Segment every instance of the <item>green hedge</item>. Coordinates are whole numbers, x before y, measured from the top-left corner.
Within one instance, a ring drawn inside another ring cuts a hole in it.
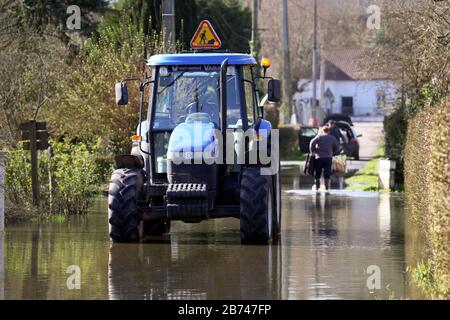
[[[397,165],[395,180],[395,190],[403,190],[404,180],[404,154],[407,130],[408,124],[404,108],[399,107],[391,114],[385,117],[384,123],[385,141],[385,154],[387,158],[396,161]]]
[[[292,159],[292,155],[299,155],[299,131],[296,127],[292,126],[281,126],[277,129],[279,129],[279,140],[280,156],[281,160],[286,159]]]
[[[273,128],[278,128],[279,122],[279,108],[277,108],[274,104],[270,104],[270,105],[265,106],[264,113],[265,119],[271,122]]]
[[[47,151],[39,151],[39,162],[40,204],[39,208],[34,208],[32,202],[32,194],[30,152],[20,148],[6,150],[6,157],[5,176],[6,200],[10,207],[7,211],[7,218],[11,219],[27,217],[34,214],[81,214],[86,213],[93,197],[98,191],[98,186],[101,180],[101,172],[95,158],[97,151],[97,146],[88,146],[83,143],[72,144],[67,142],[58,142],[50,141],[53,148],[53,155],[49,161]]]
[[[449,246],[450,242],[450,144],[450,98],[439,106],[427,108],[408,121],[408,127],[405,151],[405,187],[408,211],[414,221],[418,223],[426,241],[427,253],[430,265],[432,284],[426,287],[429,294],[437,298],[450,298],[450,250]]]

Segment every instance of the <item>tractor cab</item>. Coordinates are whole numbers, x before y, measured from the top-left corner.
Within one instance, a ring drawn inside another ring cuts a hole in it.
[[[152,71],[151,75],[140,82],[141,99],[140,119],[131,154],[116,156],[117,170],[113,173],[109,194],[110,238],[117,242],[134,242],[143,240],[147,236],[161,235],[170,232],[170,221],[179,220],[190,223],[216,218],[233,217],[241,219],[241,241],[247,243],[267,242],[279,233],[281,215],[279,173],[264,174],[264,168],[280,160],[272,158],[271,163],[262,163],[259,157],[264,144],[266,151],[279,144],[272,139],[274,135],[270,122],[264,119],[263,108],[260,104],[257,79],[268,79],[268,101],[279,102],[280,88],[278,81],[265,76],[270,63],[267,58],[263,62],[264,76],[258,73],[256,60],[248,54],[203,52],[155,55],[146,62]],[[116,101],[120,106],[128,102],[128,89],[126,83],[137,78],[128,78],[116,85]],[[197,33],[198,46],[209,33],[201,28],[213,28],[202,22]],[[146,89],[149,97],[148,108],[144,110],[144,98]],[[210,41],[204,45],[213,46],[215,42]]]
[[[194,138],[194,128],[202,132],[202,141],[204,137],[203,131],[214,129],[221,131],[229,129],[237,129],[246,130],[255,124],[255,120],[258,120],[258,100],[254,85],[253,71],[256,61],[251,56],[238,54],[225,54],[196,53],[177,55],[174,61],[174,55],[162,55],[152,57],[147,63],[153,68],[155,82],[149,117],[151,142],[156,159],[165,161],[169,146],[177,143],[175,138],[170,141],[171,133],[177,129],[188,129],[192,131],[190,135],[193,144],[197,143]],[[220,80],[221,64],[228,59],[228,65],[226,69],[226,117],[221,124],[221,87]],[[155,165],[154,172],[164,181],[164,164],[159,166]],[[190,152],[194,152],[197,146],[192,145],[192,150],[186,150],[186,157],[190,157]]]

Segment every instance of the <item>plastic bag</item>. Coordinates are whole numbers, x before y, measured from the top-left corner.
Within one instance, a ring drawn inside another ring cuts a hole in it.
[[[333,156],[332,167],[332,174],[337,175],[342,175],[347,173],[347,157],[344,155],[339,155],[334,157]]]

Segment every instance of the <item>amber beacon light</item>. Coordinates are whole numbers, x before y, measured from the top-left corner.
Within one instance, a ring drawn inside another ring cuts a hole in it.
[[[271,63],[270,59],[266,58],[263,58],[261,62],[261,66],[264,70],[264,78],[266,75],[267,69],[270,68],[271,64]]]

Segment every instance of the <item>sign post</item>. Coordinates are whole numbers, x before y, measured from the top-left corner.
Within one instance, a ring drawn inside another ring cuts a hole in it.
[[[40,191],[38,175],[38,155],[37,151],[36,130],[36,121],[30,121],[29,124],[30,141],[31,161],[31,170],[33,202],[34,206],[39,206],[39,200],[40,196],[39,191]]]
[[[24,140],[24,150],[30,150],[31,154],[31,171],[32,185],[33,205],[39,206],[40,192],[39,180],[38,173],[38,150],[44,150],[48,148],[48,136],[47,127],[45,122],[37,122],[34,120],[29,121],[20,125],[20,129],[22,132],[22,140]]]

